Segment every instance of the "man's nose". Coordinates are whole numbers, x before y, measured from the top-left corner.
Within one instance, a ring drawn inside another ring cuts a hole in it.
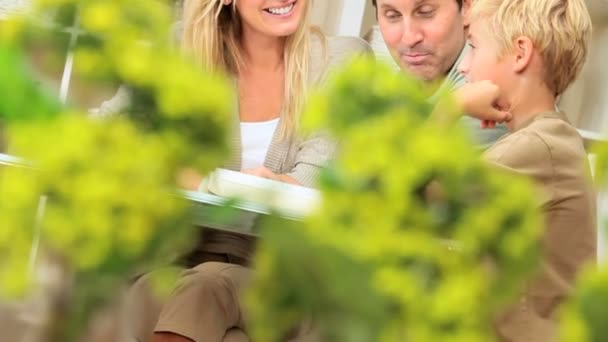
[[[405,19],[402,23],[402,32],[401,43],[405,46],[410,48],[415,46],[423,41],[424,35],[420,25],[413,20]]]

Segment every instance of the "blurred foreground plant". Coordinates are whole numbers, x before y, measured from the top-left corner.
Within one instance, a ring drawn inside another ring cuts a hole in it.
[[[57,317],[58,312],[52,312],[50,319],[56,324],[67,325],[51,327],[59,330],[54,340],[70,341],[77,338],[91,314],[117,295],[116,291],[138,272],[174,258],[191,245],[187,203],[172,193],[175,162],[170,150],[165,147],[162,139],[139,132],[125,121],[92,122],[78,115],[65,115],[51,122],[34,123],[12,127],[9,138],[11,149],[33,161],[35,169],[19,168],[0,168],[0,224],[5,235],[0,240],[0,250],[11,256],[0,263],[0,280],[6,295],[20,295],[32,285],[32,271],[25,266],[31,256],[30,251],[38,238],[41,242],[42,256],[53,258],[72,279],[65,279],[65,317]],[[41,222],[36,222],[36,210],[45,210]]]
[[[310,126],[330,127],[341,143],[341,155],[323,179],[324,204],[319,213],[301,225],[278,221],[269,223],[265,229],[256,264],[253,289],[249,296],[254,338],[260,341],[278,341],[300,322],[312,319],[324,341],[492,341],[491,320],[496,311],[520,290],[524,279],[536,266],[541,222],[529,182],[498,171],[483,163],[477,150],[457,127],[449,128],[429,117],[433,107],[425,101],[426,96],[415,83],[385,66],[378,66],[368,60],[359,60],[352,63],[334,77],[327,88],[313,100],[307,114]]]
[[[22,297],[33,291],[36,261],[50,260],[62,270],[61,291],[52,298],[42,339],[48,341],[80,341],[92,315],[115,297],[132,276],[159,263],[167,263],[188,249],[192,239],[188,204],[174,193],[176,174],[186,166],[204,172],[216,167],[225,156],[227,123],[231,109],[230,88],[223,76],[206,74],[194,63],[182,58],[169,39],[173,2],[156,0],[41,0],[34,3],[34,11],[27,17],[17,17],[0,23],[0,129],[4,129],[8,152],[26,159],[30,164],[24,168],[0,167],[0,265],[0,298]],[[25,51],[40,44],[53,49],[44,53],[49,61],[60,60],[65,51],[59,44],[47,44],[75,23],[81,34],[74,48],[75,75],[93,84],[126,85],[133,94],[128,106],[123,106],[124,115],[111,116],[102,121],[86,118],[86,109],[63,105],[39,82],[39,76],[27,62]]]

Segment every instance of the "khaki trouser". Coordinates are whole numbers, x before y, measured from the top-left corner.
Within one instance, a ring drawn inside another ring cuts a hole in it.
[[[229,341],[233,342],[250,341],[244,332],[245,322],[240,303],[240,294],[247,283],[251,271],[247,268],[239,265],[216,262],[205,262],[193,268],[183,271],[170,297],[163,301],[153,294],[148,275],[139,279],[130,290],[128,309],[133,338],[139,342],[148,342],[154,332],[171,332],[189,338],[196,342],[214,342]]]
[[[150,283],[149,275],[139,279],[130,290],[128,309],[128,316],[132,339],[138,342],[148,342],[154,332],[171,332],[188,338],[196,342],[245,342],[250,341],[246,333],[246,316],[241,306],[241,295],[248,283],[252,269],[238,265],[218,262],[205,262],[191,269],[185,270],[180,276],[176,286],[169,298],[163,301],[154,295]],[[307,342],[320,341],[312,327],[303,325],[290,341]]]

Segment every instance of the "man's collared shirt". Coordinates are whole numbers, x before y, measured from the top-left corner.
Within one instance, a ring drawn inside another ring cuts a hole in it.
[[[480,125],[480,120],[466,115],[459,120],[460,124],[470,132],[472,138],[479,144],[484,147],[488,147],[498,140],[503,135],[508,132],[506,126],[502,124],[493,129],[483,129]],[[443,94],[453,91],[464,85],[467,81],[463,74],[458,71],[458,67],[470,49],[466,44],[458,58],[446,76],[438,90],[429,98],[429,102],[436,103]]]

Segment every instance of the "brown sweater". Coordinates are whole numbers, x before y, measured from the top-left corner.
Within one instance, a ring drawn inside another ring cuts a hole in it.
[[[537,274],[528,284],[519,302],[508,309],[496,322],[496,330],[503,341],[548,342],[557,340],[557,323],[556,318],[558,305],[571,293],[578,272],[584,264],[596,260],[596,198],[592,185],[587,158],[582,139],[574,127],[569,123],[564,114],[552,112],[538,115],[516,131],[504,136],[485,152],[485,158],[500,167],[529,177],[538,184],[544,196],[540,204],[545,217],[545,228],[542,243],[542,265]]]

